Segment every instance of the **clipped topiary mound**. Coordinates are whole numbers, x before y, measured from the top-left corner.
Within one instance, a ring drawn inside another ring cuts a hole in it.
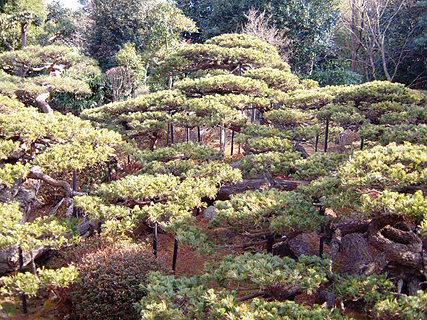
[[[159,266],[155,261],[151,251],[145,244],[137,244],[125,241],[121,241],[86,254],[78,265],[80,276],[80,280],[73,285],[71,295],[76,317],[80,319],[139,319],[138,314],[134,307],[134,303],[140,301],[145,294],[141,284],[145,283],[146,274],[151,270],[159,270]]]

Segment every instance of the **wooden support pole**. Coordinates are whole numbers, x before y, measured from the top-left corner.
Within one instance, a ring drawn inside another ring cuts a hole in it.
[[[73,172],[73,179],[72,188],[74,192],[76,192],[78,187],[77,182],[77,172],[75,169]],[[73,204],[72,211],[72,213],[73,217],[77,217],[77,213],[76,208]],[[109,162],[108,163],[109,165]]]
[[[197,126],[197,131],[198,143],[201,144],[202,142],[201,133],[200,126]]]
[[[172,90],[173,82],[173,78],[171,74],[168,79],[168,90]]]
[[[319,246],[319,257],[322,257],[324,250],[324,243],[326,238],[323,235],[323,234],[325,231],[325,227],[323,226],[321,226],[321,231],[320,229],[321,236]],[[320,216],[324,216],[325,214],[325,207],[322,203],[316,205],[319,207],[319,214]]]
[[[189,142],[190,140],[190,128],[188,127],[186,127],[186,142]]]
[[[23,253],[21,248],[20,246],[18,250],[19,252],[19,270],[22,274],[24,271],[24,266]],[[27,301],[27,297],[26,294],[22,294],[21,296],[22,300],[23,313],[26,314],[28,313]]]
[[[158,237],[158,224],[156,221],[154,225],[154,229],[153,246],[154,255],[157,259],[157,253]]]
[[[267,240],[267,244],[266,248],[268,253],[272,253],[273,249],[274,240],[274,236],[272,235],[267,235],[266,238]]]
[[[75,169],[73,172],[73,187],[72,185],[73,191],[77,191],[78,186],[77,183],[77,172]],[[109,166],[109,161],[108,164]]]
[[[175,238],[174,247],[173,259],[172,268],[172,269],[175,274],[176,270],[177,257],[178,251],[178,240],[176,239]]]
[[[326,154],[327,150],[328,137],[329,131],[329,116],[326,120],[326,125],[325,136],[324,151]]]
[[[235,132],[236,131],[232,130],[231,143],[231,156],[233,155],[234,147],[234,140]]]
[[[108,176],[108,178],[111,179],[111,172],[112,174],[111,163],[109,159],[107,162]],[[75,189],[74,191],[76,191]]]
[[[174,134],[173,123],[170,124],[171,139],[171,144],[174,144]]]
[[[360,150],[363,150],[364,146],[364,138],[362,137],[361,139]]]
[[[169,142],[170,130],[170,125],[168,122],[167,129],[167,133],[166,142],[166,146],[169,146]]]
[[[319,135],[320,134],[316,134],[315,147],[315,152],[319,151],[318,150]]]
[[[220,127],[220,150],[223,154],[224,156],[226,144],[226,129],[225,129],[222,124]]]

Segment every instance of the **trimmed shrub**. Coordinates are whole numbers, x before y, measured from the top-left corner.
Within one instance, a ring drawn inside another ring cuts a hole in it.
[[[95,251],[87,253],[78,265],[80,276],[80,281],[76,282],[71,289],[71,297],[76,316],[80,319],[138,319],[138,313],[134,307],[134,303],[138,302],[145,294],[141,284],[145,283],[146,273],[151,270],[158,270],[159,266],[155,261],[151,251],[145,244],[137,244],[125,241],[122,241],[111,245],[102,247]]]

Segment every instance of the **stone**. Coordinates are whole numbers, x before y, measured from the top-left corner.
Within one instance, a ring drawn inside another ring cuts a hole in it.
[[[210,221],[216,218],[218,214],[218,210],[213,206],[209,206],[204,210],[203,215],[205,220]]]
[[[290,249],[288,244],[287,241],[283,241],[274,244],[272,250],[273,255],[277,255],[281,257],[290,257],[294,259],[296,259],[297,258]]]
[[[318,254],[318,249],[319,239],[317,235],[313,233],[302,234],[298,235],[294,238],[288,241],[284,241],[277,243],[273,245],[273,255],[286,256],[296,259],[302,255],[310,256]]]
[[[90,219],[87,217],[85,217],[81,223],[77,226],[77,230],[79,231],[80,236],[84,238],[88,238],[94,234],[94,232],[98,230],[100,226],[99,225],[99,221],[94,219]]]
[[[5,248],[0,250],[0,276],[2,276],[10,273],[19,270],[19,254],[18,247],[14,246],[14,247]],[[34,259],[40,258],[47,253],[49,249],[45,247],[40,248],[32,251]],[[23,255],[24,268],[29,265],[31,261],[31,257],[30,252],[24,250]]]
[[[16,247],[12,247],[0,250],[0,276],[10,273],[19,269],[19,259],[18,248]]]
[[[319,254],[318,253],[318,247],[319,241],[318,237],[311,234],[300,234],[288,242],[289,246],[289,247],[292,252],[296,257],[300,257],[302,255],[310,256]]]
[[[374,258],[371,252],[372,249],[364,235],[360,233],[354,233],[343,236],[341,244],[342,251],[346,256],[344,263],[345,272],[351,274],[358,274],[367,273],[367,270],[370,269],[375,262]]]
[[[244,170],[242,168],[241,161],[236,161],[238,162],[235,162],[229,165],[234,169]]]

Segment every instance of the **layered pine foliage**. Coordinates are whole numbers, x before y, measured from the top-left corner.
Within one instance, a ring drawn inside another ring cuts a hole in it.
[[[101,236],[110,238],[135,237],[142,226],[156,229],[212,256],[204,274],[192,277],[179,277],[159,272],[148,273],[143,286],[145,296],[135,301],[137,313],[131,313],[142,319],[339,319],[367,317],[386,319],[423,319],[427,313],[425,294],[425,242],[427,223],[426,199],[427,151],[425,144],[427,94],[398,84],[378,81],[357,85],[319,88],[315,82],[300,80],[281,59],[274,47],[251,36],[230,34],[213,38],[204,44],[188,44],[170,55],[153,72],[156,79],[170,80],[170,88],[83,111],[80,119],[70,115],[42,114],[4,96],[0,101],[0,183],[3,189],[17,190],[26,179],[38,177],[49,184],[45,176],[85,169],[113,158],[122,163],[127,156],[138,167],[133,172],[104,183],[97,183],[84,194],[63,187],[81,216],[99,221]],[[383,264],[374,259],[354,272],[343,272],[339,252],[345,252],[343,237],[357,233],[387,261]],[[282,252],[280,256],[256,251],[279,241],[287,250],[299,235],[315,234],[325,248],[323,254],[316,249],[311,256]],[[229,230],[233,238],[245,243],[223,243],[205,233],[193,212],[204,208],[214,200],[217,213],[209,227]],[[34,239],[43,237],[37,228],[46,227],[46,237],[54,245],[62,238],[47,227],[61,226],[47,219],[15,226],[19,211],[18,204],[4,204],[13,208],[14,215],[4,215],[12,229],[34,228]],[[262,187],[227,195],[228,199],[219,200],[218,195],[229,187],[248,184],[255,180],[262,180]],[[238,163],[231,166],[226,141],[235,135],[229,146],[238,144],[243,152]],[[0,244],[21,246],[23,250],[29,250],[23,240],[13,242],[10,234]],[[396,265],[400,273],[388,274],[388,267]],[[3,283],[9,293],[12,281],[4,279]],[[232,255],[224,255],[230,248],[237,249]],[[212,133],[220,130],[220,142]],[[177,133],[186,131],[186,139]]]

